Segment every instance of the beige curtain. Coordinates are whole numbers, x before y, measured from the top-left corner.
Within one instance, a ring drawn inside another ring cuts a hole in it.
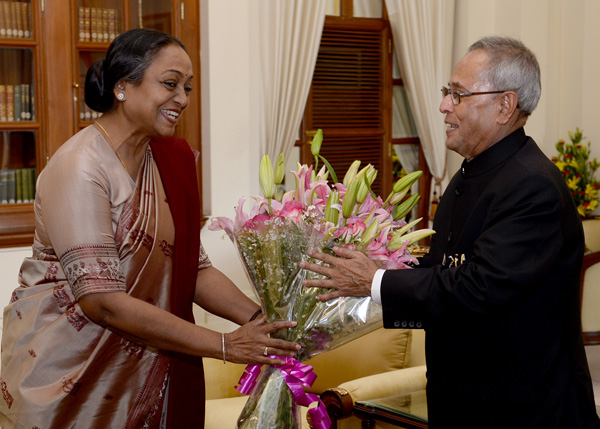
[[[440,87],[445,85],[451,75],[454,13],[455,0],[385,0],[388,13],[401,74],[403,78],[419,135],[428,166],[435,179],[441,180],[445,174],[446,159],[445,136],[445,126],[439,110],[441,99]]]
[[[258,33],[259,77],[261,87],[258,91],[259,105],[258,122],[262,153],[268,153],[273,162],[282,151],[287,159],[297,137],[310,88],[324,24],[326,0],[313,0],[309,1],[299,0],[260,0],[255,3],[259,9],[256,29]]]

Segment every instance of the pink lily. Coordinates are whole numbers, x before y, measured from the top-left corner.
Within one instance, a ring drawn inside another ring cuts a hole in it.
[[[301,202],[297,201],[287,201],[278,213],[278,216],[282,218],[288,218],[292,220],[297,223],[300,221],[303,210],[303,206]]]
[[[224,217],[216,217],[211,220],[211,222],[207,228],[211,231],[216,231],[223,230],[232,240],[233,238],[234,230],[234,226],[233,222],[230,218]]]

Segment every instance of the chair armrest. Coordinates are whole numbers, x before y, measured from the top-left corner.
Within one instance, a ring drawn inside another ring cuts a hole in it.
[[[379,398],[399,394],[412,392],[425,389],[426,383],[426,366],[422,365],[382,373],[360,378],[346,382],[335,388],[326,389],[320,396],[320,397],[326,408],[328,414],[332,422],[332,428],[337,427],[337,420],[346,418],[353,415],[352,409],[356,401]]]
[[[320,398],[326,408],[328,414],[333,423],[340,419],[348,417],[352,415],[352,409],[354,402],[348,391],[340,388],[331,388],[324,391],[320,396]],[[336,424],[332,424],[332,428],[336,428]]]
[[[347,391],[351,396],[353,402],[370,399],[380,398],[399,394],[412,392],[425,389],[426,385],[426,366],[422,365],[387,372],[357,379],[346,382],[337,387]]]

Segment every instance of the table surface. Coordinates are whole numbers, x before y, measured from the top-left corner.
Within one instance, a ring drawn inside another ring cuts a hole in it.
[[[407,394],[398,395],[382,398],[361,401],[357,401],[353,408],[353,413],[363,420],[378,420],[383,421],[407,428],[427,428],[427,406],[425,389]]]

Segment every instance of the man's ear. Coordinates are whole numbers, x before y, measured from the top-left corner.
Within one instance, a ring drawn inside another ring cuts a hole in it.
[[[499,109],[498,122],[503,125],[507,124],[518,108],[518,95],[513,91],[507,91],[499,95]]]

